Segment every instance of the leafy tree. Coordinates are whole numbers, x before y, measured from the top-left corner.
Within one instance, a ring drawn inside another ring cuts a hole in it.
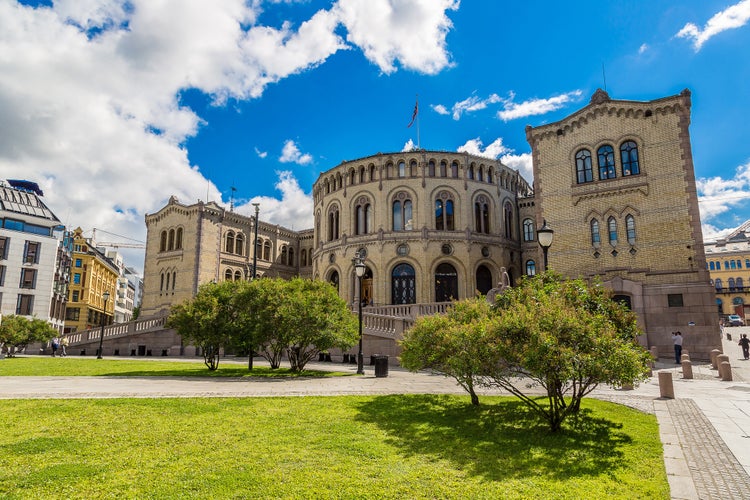
[[[285,280],[277,278],[263,278],[252,281],[244,300],[246,308],[252,312],[251,328],[244,333],[250,338],[243,341],[248,346],[252,345],[258,347],[260,355],[268,361],[272,369],[279,368],[284,351],[287,347],[283,333],[285,327],[283,317],[280,313],[279,308],[286,299],[285,288]]]
[[[336,289],[329,283],[323,281],[297,278],[283,282],[284,298],[277,306],[277,312],[282,328],[276,331],[276,341],[286,346],[286,351],[293,371],[302,371],[305,365],[320,352],[335,347],[346,349],[352,346],[359,338],[355,319],[344,300],[340,298]]]
[[[417,319],[414,326],[406,333],[401,341],[402,353],[400,359],[401,365],[409,370],[432,369],[451,377],[470,394],[472,404],[479,405],[479,398],[474,390],[483,384],[484,365],[489,356],[488,350],[489,344],[486,338],[486,326],[489,317],[491,305],[483,298],[476,298],[454,303],[445,315],[424,316]]]
[[[30,319],[23,316],[10,315],[2,318],[2,323],[0,323],[0,347],[5,346],[8,356],[12,357],[15,352],[24,350],[28,344],[34,342],[47,342],[58,335],[58,331],[47,322],[38,318],[34,318]]]
[[[201,348],[206,366],[211,370],[215,370],[219,367],[220,350],[228,345],[232,334],[235,330],[238,313],[234,307],[233,300],[237,282],[227,281],[219,283],[210,283],[202,285],[195,297],[173,307],[167,321],[167,326],[176,330],[183,338]]]

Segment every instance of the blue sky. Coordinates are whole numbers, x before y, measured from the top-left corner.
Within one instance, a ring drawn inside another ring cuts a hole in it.
[[[296,229],[312,227],[311,186],[321,173],[343,161],[417,146],[427,149],[470,152],[500,159],[533,181],[524,127],[556,121],[586,105],[594,90],[604,86],[613,99],[648,100],[676,94],[688,87],[693,93],[691,134],[705,238],[710,239],[750,219],[750,0],[519,2],[479,2],[448,0],[250,0],[67,0],[47,2],[0,0],[0,178],[25,178],[41,184],[48,205],[68,226],[99,229],[141,241],[145,238],[144,214],[156,211],[173,195],[186,204],[208,199],[227,205],[234,196],[235,210],[250,215],[252,202],[261,202],[261,219]],[[142,252],[123,251],[131,266],[142,269]],[[407,128],[418,95],[418,125]]]

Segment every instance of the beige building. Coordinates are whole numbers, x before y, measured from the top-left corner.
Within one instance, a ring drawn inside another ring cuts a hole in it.
[[[253,250],[257,251],[257,276],[308,276],[334,283],[344,298],[354,303],[358,295],[352,258],[358,254],[366,258],[362,294],[374,315],[380,307],[439,303],[487,292],[501,280],[504,269],[513,283],[520,275],[540,273],[544,266],[536,231],[546,221],[556,234],[549,252],[549,267],[569,277],[598,277],[635,311],[646,334],[641,341],[668,357],[672,351],[671,332],[679,329],[685,336],[685,348],[697,358],[706,358],[719,341],[714,291],[710,284],[703,247],[689,135],[690,92],[649,102],[612,100],[599,89],[586,107],[558,122],[526,130],[534,162],[534,186],[499,161],[460,153],[421,150],[379,154],[340,164],[321,174],[313,187],[314,229],[299,232],[260,222],[256,247],[247,244],[254,239],[254,218],[228,211],[214,203],[180,204],[174,197],[159,212],[145,216],[148,231],[144,280],[143,314],[152,314],[194,295],[199,285],[214,280],[245,279],[252,275]]]
[[[736,314],[741,316],[747,325],[750,318],[750,221],[747,221],[738,228],[724,238],[706,243],[706,256],[708,268],[715,291],[716,307],[721,318],[725,318],[728,314]]]

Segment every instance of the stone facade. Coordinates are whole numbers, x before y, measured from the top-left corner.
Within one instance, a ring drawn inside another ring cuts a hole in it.
[[[676,96],[645,102],[613,100],[600,89],[594,94],[589,105],[561,121],[534,128],[527,126],[527,138],[532,147],[537,223],[545,219],[556,232],[549,254],[550,267],[566,276],[592,278],[597,275],[622,300],[629,302],[645,332],[644,345],[657,346],[661,355],[672,353],[671,332],[680,330],[685,338],[685,348],[694,358],[707,359],[712,348],[721,348],[713,290],[710,286],[702,237],[689,133],[691,97],[687,90]]]
[[[750,323],[750,221],[749,220],[725,237],[706,243],[706,256],[708,268],[715,291],[717,312],[723,318],[730,314],[738,314],[744,319],[746,324]]]

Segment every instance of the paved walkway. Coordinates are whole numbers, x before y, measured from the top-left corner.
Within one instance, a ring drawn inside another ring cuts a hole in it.
[[[693,363],[693,379],[683,379],[681,367],[666,358],[657,363],[654,377],[632,390],[620,390],[601,386],[592,395],[597,398],[623,403],[657,415],[663,445],[666,469],[673,499],[723,499],[750,498],[750,362],[743,359],[737,342],[740,332],[750,333],[750,327],[727,328],[733,340],[723,339],[725,353],[729,354],[733,372],[733,382],[722,381],[708,363]],[[398,368],[390,368],[388,378],[375,378],[372,367],[367,366],[365,377],[334,377],[322,379],[246,380],[241,379],[154,377],[3,377],[0,386],[0,399],[25,398],[216,397],[346,395],[415,393],[465,393],[451,379],[438,375],[422,373],[414,374]],[[672,371],[676,399],[661,399],[656,371]],[[310,368],[356,371],[356,366],[325,363],[310,363]],[[500,390],[484,394],[503,394]]]

